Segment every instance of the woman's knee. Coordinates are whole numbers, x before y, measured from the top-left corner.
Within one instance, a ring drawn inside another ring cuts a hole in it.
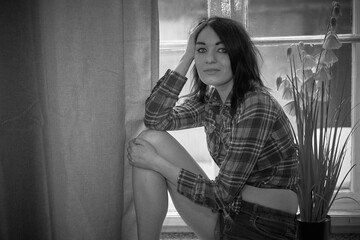
[[[169,139],[172,138],[170,134],[165,131],[160,131],[156,130],[146,129],[139,134],[138,137],[147,141],[156,147],[156,146],[160,146],[165,143],[168,142]]]
[[[172,136],[168,132],[164,131],[146,130],[140,133],[138,137],[143,139],[147,141],[154,146],[158,153],[168,161],[172,163],[178,167],[186,169],[193,172],[201,175],[206,176],[205,172],[201,168],[192,157],[180,143]]]

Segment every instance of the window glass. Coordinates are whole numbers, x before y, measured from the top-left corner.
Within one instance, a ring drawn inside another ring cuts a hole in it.
[[[199,19],[207,17],[207,0],[159,0],[158,2],[160,26],[159,25],[160,33],[160,37],[161,41],[186,40],[188,36],[189,30],[197,23]]]
[[[267,0],[252,0],[248,2],[248,21],[250,34],[255,37],[282,36],[318,35],[323,35],[325,32],[330,14],[329,10],[332,2],[331,0],[275,0],[271,1]],[[344,0],[340,1],[341,6],[341,18],[339,18],[337,33],[344,34],[352,32],[352,0]]]

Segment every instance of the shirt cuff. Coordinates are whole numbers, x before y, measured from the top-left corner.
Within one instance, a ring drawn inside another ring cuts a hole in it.
[[[199,177],[197,175],[191,172],[184,169],[181,169],[181,170],[178,177],[177,191],[181,194],[186,196],[192,199],[194,191],[197,177]]]

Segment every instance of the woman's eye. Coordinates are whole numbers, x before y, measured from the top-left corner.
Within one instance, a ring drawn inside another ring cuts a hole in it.
[[[206,51],[206,49],[204,48],[198,48],[197,51],[199,53],[205,53]]]
[[[227,49],[225,48],[219,48],[218,51],[220,53],[228,53]]]

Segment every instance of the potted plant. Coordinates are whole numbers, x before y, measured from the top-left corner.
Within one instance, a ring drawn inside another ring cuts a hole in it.
[[[341,48],[341,44],[336,34],[337,19],[340,15],[340,6],[339,2],[333,2],[327,29],[320,50],[316,53],[309,53],[308,49],[316,46],[308,46],[301,42],[288,48],[287,53],[290,66],[290,73],[276,79],[277,89],[282,92],[283,98],[290,101],[283,107],[289,114],[295,116],[296,122],[294,129],[298,146],[299,172],[298,195],[299,207],[298,224],[298,239],[329,239],[330,219],[328,213],[346,177],[354,166],[351,167],[337,189],[336,188],[346,151],[346,146],[355,127],[351,128],[351,132],[346,134],[343,144],[340,140],[343,135],[343,116],[351,112],[343,113],[345,101],[336,106],[335,111],[330,111],[330,104],[333,100],[330,94],[332,71],[332,67],[339,60],[332,50]],[[310,230],[305,229],[310,226]]]

